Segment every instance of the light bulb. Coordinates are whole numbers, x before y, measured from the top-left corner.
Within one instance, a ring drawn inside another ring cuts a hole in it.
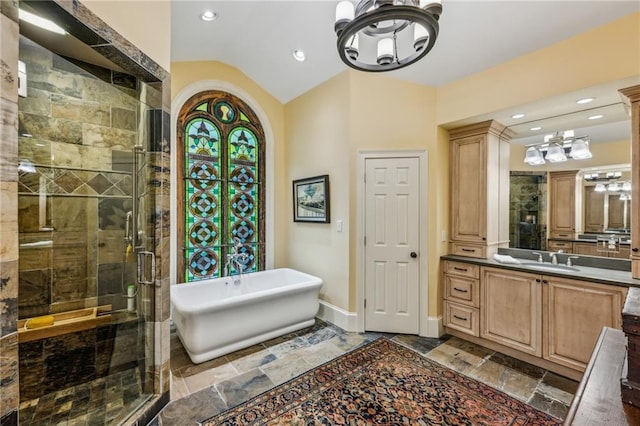
[[[388,65],[392,63],[394,58],[393,53],[393,39],[389,38],[384,38],[379,41],[377,47],[377,63],[380,65]]]
[[[415,51],[419,51],[423,49],[428,40],[429,35],[425,27],[417,23],[414,26],[414,47]]]

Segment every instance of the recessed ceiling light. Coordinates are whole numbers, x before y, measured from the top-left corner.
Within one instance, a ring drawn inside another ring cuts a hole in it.
[[[299,49],[296,49],[292,51],[293,58],[301,62],[305,61],[306,57],[304,51]]]
[[[515,119],[519,119],[524,117],[526,115],[523,113],[519,113],[512,115],[511,118]]]
[[[529,129],[532,131],[537,131],[542,129],[542,127],[538,126],[537,127],[533,127]]]
[[[604,115],[600,114],[596,115],[590,116],[587,118],[590,120],[594,120],[599,119],[604,117]]]
[[[589,97],[587,98],[583,98],[576,101],[577,104],[585,104],[593,101],[596,98]]]
[[[205,21],[209,22],[214,20],[217,19],[218,15],[218,13],[213,11],[208,10],[204,12],[200,16],[202,20]]]

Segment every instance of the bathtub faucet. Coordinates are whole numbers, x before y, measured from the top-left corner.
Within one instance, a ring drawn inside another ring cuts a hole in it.
[[[224,268],[224,275],[228,276],[230,271],[229,266],[233,267],[238,274],[236,279],[234,279],[234,284],[236,285],[240,284],[240,277],[243,273],[244,267],[248,256],[246,253],[240,252],[243,246],[240,239],[236,237],[234,240],[235,244],[233,245],[232,252],[227,254],[227,259]]]

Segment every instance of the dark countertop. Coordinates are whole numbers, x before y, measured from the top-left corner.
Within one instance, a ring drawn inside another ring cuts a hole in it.
[[[517,271],[564,278],[575,279],[591,282],[630,287],[640,287],[640,279],[633,279],[630,271],[624,270],[609,269],[598,267],[584,266],[578,263],[580,259],[577,259],[574,266],[578,271],[559,270],[555,271],[544,270],[543,271],[532,266],[500,263],[492,259],[485,259],[451,255],[444,255],[441,259],[468,263],[483,266],[487,266]],[[508,254],[521,261],[528,262],[536,261],[531,258],[520,258],[510,253],[501,253]],[[546,255],[547,252],[543,252],[546,266],[550,264]],[[559,263],[565,266],[566,260],[561,257]],[[583,256],[586,258],[590,256]]]

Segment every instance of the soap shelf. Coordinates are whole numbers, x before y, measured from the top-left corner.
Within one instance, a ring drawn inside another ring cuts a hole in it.
[[[88,308],[52,314],[54,321],[52,325],[29,329],[25,328],[25,323],[30,319],[23,319],[18,321],[18,331],[19,343],[22,343],[90,329],[111,322],[111,316],[112,304]]]

